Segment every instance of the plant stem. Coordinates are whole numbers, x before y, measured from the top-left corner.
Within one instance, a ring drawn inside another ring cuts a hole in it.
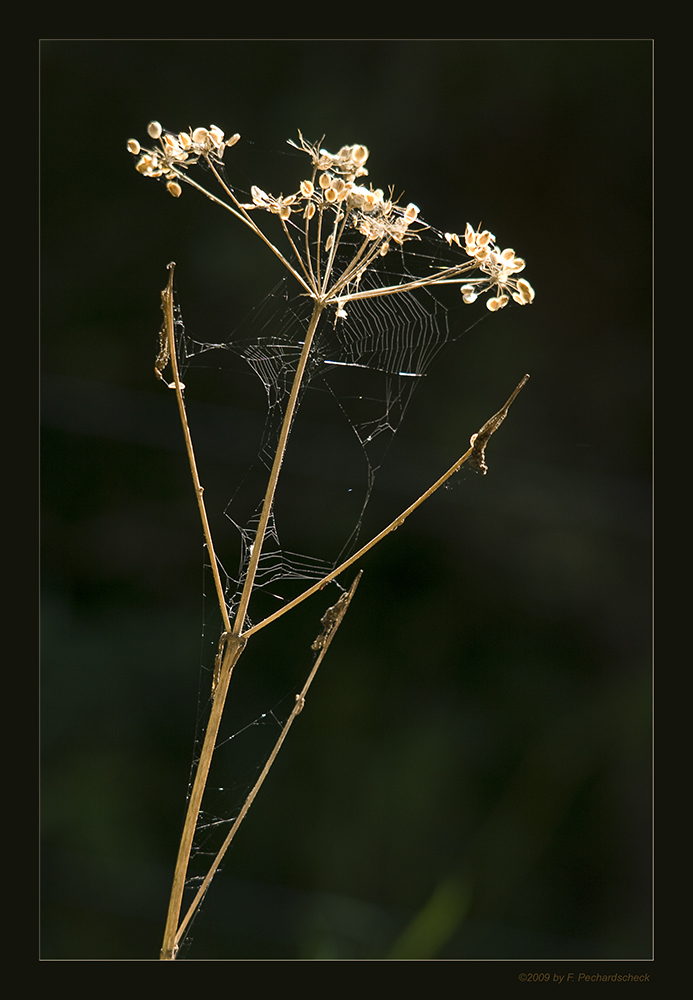
[[[175,869],[161,954],[161,960],[174,960],[177,948],[176,940],[181,906],[194,835],[217,737],[232,672],[247,642],[240,634],[246,616],[280,472],[315,331],[324,305],[320,302],[315,302],[284,417],[243,588],[233,626],[229,622],[228,614],[222,592],[220,599],[226,634],[226,645],[220,673],[214,692],[214,698],[189,801]],[[209,528],[190,441],[189,454],[206,539]],[[164,293],[167,313],[167,322],[173,330],[172,273]],[[190,438],[182,397],[180,381],[175,367],[174,374],[187,444]],[[172,365],[175,358],[175,343],[171,348]],[[207,542],[211,548],[211,533]],[[219,577],[217,567],[215,580]],[[216,569],[216,558],[212,565]]]
[[[283,461],[307,362],[314,336],[324,305],[322,301],[316,299],[299,360],[286,410],[262,508],[261,514],[252,549],[245,580],[232,630],[238,636],[242,631],[265,537],[266,530],[273,503],[280,471]]]
[[[208,164],[219,184],[232,200],[239,210],[236,210],[194,181],[185,173],[176,172],[180,178],[200,191],[210,199],[226,209],[238,218],[256,234],[281,261],[303,287],[308,294],[313,295],[313,290],[293,267],[287,259],[256,224],[252,219],[245,208],[239,203],[235,195],[219,173],[211,159],[207,159]]]
[[[333,638],[345,615],[363,573],[359,571],[349,591],[344,593],[335,606],[329,609],[323,618],[323,622],[332,614],[331,620],[325,624],[326,634],[323,639],[315,642],[321,642],[320,651],[300,694],[296,696],[296,703],[280,734],[278,739],[258,779],[246,799],[228,834],[219,850],[185,916],[181,922],[175,937],[175,948],[179,946],[187,926],[201,902],[223,858],[265,779],[297,715],[302,711],[305,698]]]
[[[471,446],[438,480],[401,514],[355,553],[323,578],[276,612],[241,634],[246,639],[280,617],[317,592],[347,569],[390,533],[402,525],[406,519],[468,461],[473,458],[475,467],[485,474],[484,450],[491,435],[498,427],[507,414],[510,406],[530,376],[526,374],[501,410],[488,420],[476,434],[472,435],[470,442]]]
[[[176,937],[185,883],[193,840],[212,757],[233,669],[245,645],[245,640],[231,634],[228,638],[217,686],[189,801],[175,869],[163,942],[160,956],[161,960],[174,960],[177,952]]]
[[[167,287],[162,292],[162,307],[164,314],[165,337],[168,345],[169,357],[172,370],[181,423],[183,429],[187,453],[206,544],[210,559],[217,596],[225,630],[230,633],[231,627],[210,528],[203,496],[204,490],[200,482],[183,395],[183,386],[180,380],[177,359],[173,306],[173,284],[175,264],[171,262],[168,266],[170,272]]]
[[[336,628],[341,621],[358,582],[357,578],[342,606],[338,603],[332,610],[335,622],[319,641],[321,650],[302,692],[261,775],[242,808],[183,921],[179,923],[183,895],[193,841],[232,673],[249,637],[297,605],[333,580],[397,527],[470,459],[480,471],[485,472],[484,450],[488,441],[507,414],[509,407],[528,378],[524,378],[501,410],[492,417],[470,441],[471,446],[457,462],[395,520],[338,567],[311,588],[257,625],[243,630],[280,474],[313,340],[325,303],[324,299],[315,300],[284,417],[241,595],[233,624],[229,618],[194,454],[177,362],[173,305],[173,284],[174,264],[169,264],[169,281],[162,295],[165,333],[183,431],[205,539],[210,557],[224,628],[223,638],[225,645],[209,718],[189,800],[175,868],[160,959],[170,961],[175,960],[179,942],[189,921],[203,897],[222,858],[261,786],[296,716]]]

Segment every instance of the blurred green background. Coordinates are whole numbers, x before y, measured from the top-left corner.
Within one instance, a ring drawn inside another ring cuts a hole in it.
[[[158,957],[198,718],[214,635],[203,591],[201,535],[173,397],[152,375],[167,263],[176,260],[178,295],[188,329],[204,340],[222,340],[280,277],[276,262],[223,212],[188,188],[178,202],[136,172],[124,145],[154,118],[173,130],[212,124],[240,135],[236,181],[286,195],[303,176],[303,160],[285,144],[298,131],[332,149],[356,141],[370,147],[370,181],[419,204],[424,219],[443,231],[481,222],[526,259],[537,301],[491,317],[481,303],[449,313],[458,338],[420,387],[375,486],[363,538],[378,531],[449,467],[527,371],[532,377],[488,449],[489,475],[459,477],[365,559],[359,591],[300,716],[193,926],[183,958],[647,958],[651,953],[650,891],[651,45],[649,41],[46,41],[41,44],[42,435],[42,957],[66,959]],[[222,511],[256,450],[265,394],[247,380],[220,391],[201,382],[188,387],[206,495],[223,538]],[[229,713],[230,732],[243,728],[302,683],[330,591],[259,635],[239,665]],[[291,522],[287,548],[332,559],[340,547],[326,509]],[[220,761],[219,782],[232,786],[263,752],[252,743]],[[287,478],[287,507],[300,512],[322,458],[309,455],[308,474]],[[252,726],[252,739],[275,738],[272,726]]]

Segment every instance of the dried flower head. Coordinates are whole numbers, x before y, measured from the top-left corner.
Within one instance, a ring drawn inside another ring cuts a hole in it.
[[[529,283],[518,276],[526,264],[512,249],[500,249],[492,232],[467,225],[463,235],[437,232],[423,221],[417,203],[400,206],[393,193],[360,182],[368,173],[369,149],[363,144],[343,145],[336,154],[302,139],[290,145],[309,157],[310,165],[293,192],[276,195],[253,183],[244,203],[224,177],[224,151],[239,141],[238,133],[227,139],[216,124],[172,133],[153,120],[146,131],[156,145],[144,149],[136,138],[126,141],[138,173],[163,181],[169,194],[178,199],[185,183],[196,188],[256,234],[277,257],[300,286],[302,302],[310,300],[310,319],[300,331],[299,353],[292,323],[281,328],[281,344],[266,336],[252,345],[262,352],[245,358],[261,374],[255,362],[266,362],[270,374],[262,374],[272,412],[282,411],[265,493],[249,534],[239,525],[245,548],[236,596],[224,587],[209,527],[190,439],[178,366],[172,264],[167,288],[162,294],[164,329],[155,371],[178,396],[208,555],[223,623],[212,681],[212,709],[193,781],[175,873],[161,958],[174,960],[185,929],[293,720],[303,706],[305,693],[334,630],[346,610],[359,577],[322,619],[325,628],[311,648],[321,652],[271,755],[203,881],[185,919],[179,923],[182,898],[196,832],[201,826],[203,796],[231,673],[250,635],[331,581],[402,521],[466,462],[482,473],[487,470],[483,450],[528,376],[505,405],[470,440],[471,447],[452,468],[385,530],[331,572],[297,569],[318,560],[287,561],[275,577],[276,551],[262,553],[265,540],[278,538],[274,529],[274,499],[290,431],[306,378],[330,364],[368,367],[385,375],[386,408],[379,419],[370,399],[366,413],[352,423],[368,464],[367,502],[376,465],[367,446],[384,432],[394,433],[410,395],[396,385],[396,379],[413,386],[441,345],[441,331],[430,303],[420,306],[418,291],[446,283],[458,286],[467,305],[488,292],[487,309],[496,313],[512,300],[519,305],[531,304],[536,294]],[[310,578],[313,573],[320,581],[254,627],[248,625],[248,607],[254,590],[280,579]],[[334,324],[347,324],[336,358],[327,358],[333,345],[316,336],[327,309]],[[201,161],[224,193],[219,197],[190,176],[190,168]],[[401,308],[370,309],[355,300],[376,299],[399,295]],[[354,549],[366,505],[347,545]],[[426,252],[416,255],[409,241],[420,241]],[[261,451],[263,462],[271,453],[266,436]],[[391,253],[400,258],[391,266],[380,259]],[[163,370],[170,363],[174,381],[164,379]],[[288,347],[290,356],[269,353]],[[282,369],[270,371],[279,357]]]
[[[467,222],[464,237],[464,248],[467,255],[475,261],[479,268],[488,277],[472,284],[461,285],[461,292],[465,303],[473,303],[481,292],[493,289],[497,294],[487,300],[486,305],[491,312],[505,307],[509,301],[508,290],[513,300],[521,305],[532,303],[535,295],[534,290],[527,280],[514,278],[525,266],[524,259],[517,257],[514,250],[509,248],[501,250],[495,245],[496,237],[488,230],[476,230]],[[462,242],[457,234],[448,232],[443,235],[449,245],[455,244],[462,247]]]
[[[145,176],[163,180],[170,194],[177,198],[181,195],[183,181],[199,189],[260,235],[314,300],[335,306],[337,318],[346,316],[345,304],[352,299],[388,294],[436,284],[458,283],[465,305],[488,293],[486,305],[494,313],[512,301],[519,305],[531,304],[536,294],[530,283],[519,276],[526,264],[511,248],[500,249],[492,232],[466,224],[463,237],[451,232],[438,233],[421,220],[419,207],[411,202],[403,208],[380,188],[367,187],[358,181],[368,175],[369,148],[363,144],[344,145],[334,154],[317,143],[308,143],[299,132],[298,141],[289,144],[310,157],[310,175],[301,180],[295,193],[274,195],[252,184],[249,203],[241,203],[220,172],[225,150],[240,141],[238,133],[225,141],[224,133],[216,124],[176,133],[164,130],[155,120],[147,126],[147,134],[159,144],[153,148],[142,148],[136,139],[128,139],[127,150],[137,158],[136,170]],[[396,284],[365,290],[359,289],[361,277],[376,260],[409,240],[418,238],[425,229],[431,236],[465,252],[462,260]],[[252,218],[257,211],[270,213],[279,219],[292,251],[286,256]],[[203,159],[228,197],[229,203],[214,195],[187,174],[190,167]],[[359,246],[348,242],[349,254],[336,257],[347,231],[357,232],[364,240]],[[305,234],[299,242],[295,240],[296,216],[300,214]]]
[[[225,148],[235,144],[241,137],[237,134],[225,141],[223,131],[212,124],[209,129],[201,127],[176,134],[164,131],[159,121],[151,121],[147,127],[147,132],[150,138],[160,141],[159,147],[154,149],[143,149],[135,138],[127,141],[127,150],[136,157],[142,154],[136,165],[136,169],[145,176],[165,179],[168,191],[176,197],[180,196],[182,190],[178,182],[182,177],[182,172],[202,159],[212,159],[221,164]]]

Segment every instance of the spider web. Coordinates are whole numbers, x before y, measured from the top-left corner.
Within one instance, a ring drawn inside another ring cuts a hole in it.
[[[415,392],[435,359],[451,340],[448,309],[426,288],[348,301],[342,310],[331,306],[322,314],[311,349],[282,476],[291,473],[287,467],[309,454],[317,476],[335,474],[342,461],[338,448],[327,437],[341,423],[342,443],[347,435],[360,463],[359,482],[348,489],[352,524],[346,528],[340,546],[327,558],[299,552],[283,544],[285,512],[280,515],[281,485],[267,527],[253,593],[268,592],[279,602],[291,599],[299,591],[283,586],[291,581],[318,581],[356,550],[378,472]],[[266,406],[264,425],[258,446],[255,471],[264,470],[264,481],[272,464],[313,305],[309,296],[292,290],[290,277],[279,282],[256,310],[224,340],[207,343],[188,334],[177,316],[178,361],[184,372],[198,364],[212,365],[219,352],[231,353],[263,386]],[[264,490],[257,487],[254,499],[248,499],[248,476],[235,490],[223,513],[237,534],[237,569],[223,568],[227,604],[232,617],[243,585],[263,503]],[[442,266],[440,233],[412,253],[410,244],[387,255],[387,263],[368,270],[361,279],[359,291],[374,290]],[[312,438],[301,451],[302,419],[307,410]],[[416,261],[416,268],[407,267],[407,257]],[[346,245],[341,251],[347,255],[354,250]],[[392,271],[392,257],[400,269]]]
[[[416,390],[439,355],[452,340],[448,307],[424,287],[411,291],[347,301],[343,308],[331,307],[324,311],[314,336],[277,495],[268,521],[249,612],[270,602],[272,612],[313,582],[321,579],[357,549],[376,478]],[[175,316],[178,361],[189,389],[193,390],[195,369],[221,367],[226,357],[262,386],[266,411],[255,461],[226,504],[223,516],[236,541],[236,570],[228,569],[233,555],[217,551],[225,586],[225,597],[232,622],[244,582],[262,508],[263,498],[313,305],[310,298],[292,290],[290,277],[279,282],[247,319],[220,340],[208,343],[186,332],[178,309]],[[186,892],[196,890],[294,706],[299,685],[292,681],[279,696],[265,693],[244,707],[245,715],[230,718],[217,746],[195,839]],[[342,511],[317,501],[311,516],[308,495],[302,496],[301,513],[318,521],[339,520],[345,530],[330,555],[315,555],[284,544],[290,512],[282,500],[283,478],[303,463],[313,482],[333,476],[350,499]],[[434,232],[430,241],[425,238],[393,251],[362,276],[359,291],[369,291],[441,269],[442,238]],[[208,705],[211,654],[215,653],[220,627],[208,562],[204,589],[208,620],[203,623],[202,682],[198,715],[198,734]],[[344,467],[347,463],[354,486],[345,489]]]

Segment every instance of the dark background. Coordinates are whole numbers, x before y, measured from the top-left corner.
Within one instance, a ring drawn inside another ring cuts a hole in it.
[[[488,449],[489,475],[460,477],[364,559],[359,591],[289,739],[210,891],[183,958],[648,958],[651,952],[650,893],[651,43],[645,41],[106,41],[41,42],[42,437],[42,958],[157,958],[190,770],[199,698],[206,696],[213,628],[203,596],[201,535],[173,395],[152,375],[167,263],[176,260],[178,293],[186,324],[204,340],[223,339],[281,275],[263,247],[221,210],[188,188],[178,202],[135,172],[125,144],[155,118],[174,131],[213,123],[244,138],[238,147],[239,183],[287,194],[304,175],[304,162],[285,145],[298,131],[332,150],[355,141],[370,147],[370,181],[417,203],[432,226],[458,232],[480,221],[525,259],[536,302],[491,316],[481,303],[450,314],[460,336],[425,380],[390,451],[369,508],[364,538],[382,528],[445,470],[527,371],[532,377]],[[244,381],[224,395],[200,382],[189,384],[204,484],[216,522],[256,448],[264,394]],[[228,725],[240,730],[301,683],[310,665],[310,644],[335,591],[314,597],[248,649],[233,683]],[[342,540],[331,538],[329,508],[293,521],[287,547],[332,559]],[[287,505],[299,512],[312,487],[299,471],[287,478]],[[224,758],[222,782],[242,780]],[[309,454],[309,476],[322,461]]]

